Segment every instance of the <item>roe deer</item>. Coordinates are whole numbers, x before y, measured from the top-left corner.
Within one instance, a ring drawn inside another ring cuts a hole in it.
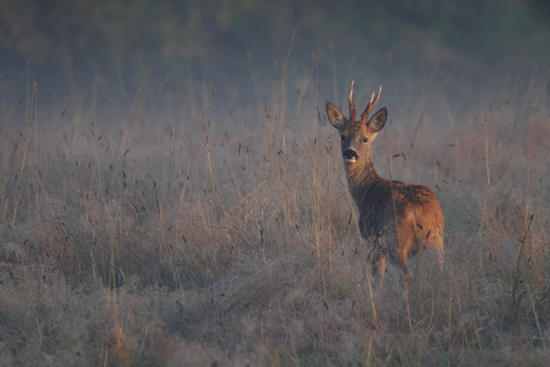
[[[409,278],[407,263],[408,257],[416,255],[420,250],[426,249],[435,250],[438,262],[442,265],[444,245],[444,218],[440,204],[432,191],[424,185],[406,184],[401,182],[384,179],[378,175],[374,168],[371,144],[387,121],[387,108],[382,108],[367,121],[368,115],[377,103],[381,92],[381,86],[376,98],[373,94],[359,121],[355,120],[356,111],[353,96],[353,81],[349,97],[350,119],[346,119],[337,107],[328,102],[327,106],[327,114],[331,123],[338,131],[341,137],[341,146],[347,178],[351,194],[359,210],[359,227],[362,237],[372,242],[372,248],[370,254],[373,277],[378,279],[382,286],[385,267],[386,253],[392,261],[401,268],[405,276],[404,289],[407,289]]]

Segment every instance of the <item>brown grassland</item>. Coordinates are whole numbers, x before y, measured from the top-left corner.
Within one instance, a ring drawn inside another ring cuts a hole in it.
[[[389,266],[383,290],[373,287],[368,261],[368,245],[360,243],[354,203],[348,192],[337,134],[324,115],[324,101],[318,101],[315,77],[306,74],[298,94],[288,92],[284,79],[272,84],[269,100],[219,114],[214,86],[205,81],[197,99],[166,94],[149,104],[145,91],[133,101],[130,114],[114,111],[108,118],[98,113],[101,97],[89,107],[77,93],[67,103],[40,109],[35,100],[43,97],[39,87],[31,88],[26,103],[1,106],[0,118],[0,365],[11,366],[468,366],[550,366],[550,100],[548,75],[524,85],[509,76],[489,95],[471,95],[472,103],[452,113],[445,88],[422,81],[411,91],[408,106],[392,105],[391,95],[382,93],[378,107],[389,107],[389,121],[373,145],[376,169],[382,176],[427,185],[436,193],[445,213],[445,259],[442,271],[426,254],[410,260],[411,279],[407,296],[403,292],[400,270]],[[368,87],[357,93],[357,104],[367,101]],[[347,112],[344,98],[334,102]]]

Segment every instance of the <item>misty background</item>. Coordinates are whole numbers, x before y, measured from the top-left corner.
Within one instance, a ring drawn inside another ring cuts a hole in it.
[[[460,111],[480,94],[511,78],[522,88],[527,88],[530,79],[547,76],[550,57],[550,1],[529,0],[399,1],[336,1],[202,0],[198,1],[116,0],[105,1],[89,0],[0,0],[0,96],[5,110],[11,108],[17,117],[17,106],[29,106],[31,100],[43,110],[54,108],[68,113],[76,107],[99,113],[136,111],[138,106],[149,111],[175,109],[182,104],[197,103],[194,114],[211,98],[222,113],[241,108],[247,103],[261,107],[269,103],[269,93],[277,93],[284,75],[286,96],[290,107],[300,102],[306,94],[315,96],[316,108],[324,107],[325,102],[332,101],[343,106],[352,79],[356,79],[356,91],[361,104],[382,84],[385,105],[413,104],[414,89],[432,89],[445,94],[452,111]],[[170,102],[157,102],[170,96]]]

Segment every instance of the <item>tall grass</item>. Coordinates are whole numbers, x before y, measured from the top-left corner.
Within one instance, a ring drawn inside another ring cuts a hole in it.
[[[0,212],[1,232],[0,365],[344,365],[451,365],[518,364],[547,365],[550,359],[550,237],[548,140],[550,136],[548,80],[533,80],[526,90],[506,81],[490,95],[481,95],[460,114],[453,114],[447,91],[416,90],[409,105],[390,107],[390,122],[374,143],[375,165],[382,176],[429,185],[440,198],[446,218],[446,252],[443,272],[425,255],[411,260],[412,277],[408,298],[403,295],[399,271],[390,267],[383,289],[373,288],[367,263],[369,248],[359,240],[355,209],[345,181],[337,136],[326,122],[318,95],[319,82],[311,72],[302,79],[298,101],[290,97],[288,75],[271,85],[265,105],[247,105],[224,114],[217,111],[218,95],[204,91],[201,106],[183,97],[180,108],[171,108],[178,97],[166,94],[160,102],[146,103],[146,95],[135,99],[130,114],[76,108],[66,113],[63,105],[40,111],[37,88],[31,90],[24,115],[12,104],[1,113]]]

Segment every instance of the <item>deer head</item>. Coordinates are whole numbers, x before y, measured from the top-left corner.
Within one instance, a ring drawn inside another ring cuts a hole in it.
[[[356,111],[354,102],[352,97],[354,82],[352,82],[349,98],[350,118],[346,119],[337,107],[330,103],[327,104],[327,114],[330,122],[339,132],[341,139],[341,147],[344,160],[346,166],[356,164],[357,162],[372,163],[372,158],[371,143],[375,139],[377,134],[385,125],[387,118],[387,108],[382,108],[378,111],[367,121],[368,115],[372,110],[378,101],[381,91],[381,87],[375,98],[374,92],[370,101],[361,116],[360,121],[355,120]]]

